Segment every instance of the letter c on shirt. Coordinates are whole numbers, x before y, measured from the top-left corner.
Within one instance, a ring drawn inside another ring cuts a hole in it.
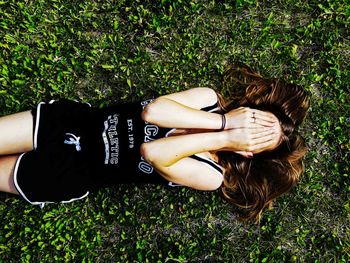
[[[159,130],[158,126],[154,125],[146,125],[145,128],[145,134],[150,136],[154,136],[157,135],[157,134]]]

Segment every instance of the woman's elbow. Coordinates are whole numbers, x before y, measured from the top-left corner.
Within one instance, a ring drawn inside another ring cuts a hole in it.
[[[223,183],[222,178],[217,177],[216,179],[215,177],[214,181],[213,179],[208,190],[210,191],[214,191],[220,188],[221,188],[222,184]]]
[[[158,100],[159,99],[156,99],[154,100],[144,108],[141,114],[141,118],[146,122],[153,123],[154,121],[157,117],[156,117],[159,111]]]
[[[142,143],[140,147],[140,153],[144,160],[145,160],[150,163],[151,163],[150,153],[149,144],[147,143]]]
[[[208,177],[206,181],[199,181],[195,182],[191,185],[189,187],[199,190],[206,191],[215,191],[221,188],[223,182],[221,177],[215,175],[215,177]]]
[[[147,105],[143,110],[141,114],[141,116],[142,120],[146,122],[151,122],[149,121],[150,117],[150,112],[149,107],[151,106]]]

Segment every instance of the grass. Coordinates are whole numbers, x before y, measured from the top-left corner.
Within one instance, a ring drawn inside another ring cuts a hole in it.
[[[90,195],[86,200],[64,205],[52,204],[40,209],[29,205],[19,198],[8,194],[0,194],[0,261],[8,262],[348,262],[350,257],[349,238],[350,207],[349,158],[350,99],[349,94],[350,72],[350,3],[346,0],[311,0],[259,1],[255,0],[219,1],[200,0],[118,1],[42,1],[0,1],[0,103],[1,115],[29,109],[41,101],[64,97],[88,102],[101,107],[111,103],[136,100],[198,86],[208,86],[220,90],[223,68],[226,63],[239,61],[247,64],[265,76],[278,77],[304,86],[311,94],[312,104],[308,117],[301,130],[310,148],[305,164],[306,170],[301,181],[293,191],[276,202],[274,209],[265,213],[260,225],[238,222],[234,209],[222,200],[220,192],[209,193],[186,189],[171,189],[148,185],[130,185],[116,186]]]

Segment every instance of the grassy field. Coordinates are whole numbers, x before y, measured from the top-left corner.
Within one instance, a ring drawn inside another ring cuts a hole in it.
[[[0,115],[29,109],[41,101],[64,97],[88,102],[101,107],[111,103],[136,100],[198,86],[208,86],[220,90],[224,64],[236,61],[244,63],[266,76],[278,77],[304,86],[312,96],[312,105],[306,122],[301,129],[310,148],[305,162],[306,170],[301,181],[293,191],[276,202],[274,209],[265,213],[260,225],[240,222],[233,208],[223,201],[220,191],[208,193],[187,189],[172,189],[148,185],[141,186],[131,185],[116,186],[90,195],[86,200],[64,205],[57,204],[47,205],[42,209],[33,207],[18,197],[0,193],[0,262],[346,262],[350,261],[349,234],[350,211],[349,152],[350,104],[349,86],[350,80],[350,2],[346,0],[264,0],[211,1],[207,0],[88,1],[64,0],[43,1],[1,0],[0,5]]]

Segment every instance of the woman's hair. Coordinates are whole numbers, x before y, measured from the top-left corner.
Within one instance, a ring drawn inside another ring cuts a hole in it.
[[[249,159],[231,152],[219,152],[219,161],[226,169],[222,191],[226,199],[240,208],[243,213],[240,218],[244,220],[252,219],[259,221],[264,208],[271,208],[274,199],[289,191],[299,180],[304,169],[302,160],[308,150],[303,139],[299,134],[297,128],[305,118],[310,103],[307,93],[299,86],[287,83],[275,78],[265,78],[254,72],[246,66],[237,66],[231,65],[225,70],[223,88],[230,91],[230,101],[226,103],[221,97],[222,108],[225,112],[238,107],[248,107],[271,112],[279,119],[282,133],[279,145],[273,150],[262,152]]]

